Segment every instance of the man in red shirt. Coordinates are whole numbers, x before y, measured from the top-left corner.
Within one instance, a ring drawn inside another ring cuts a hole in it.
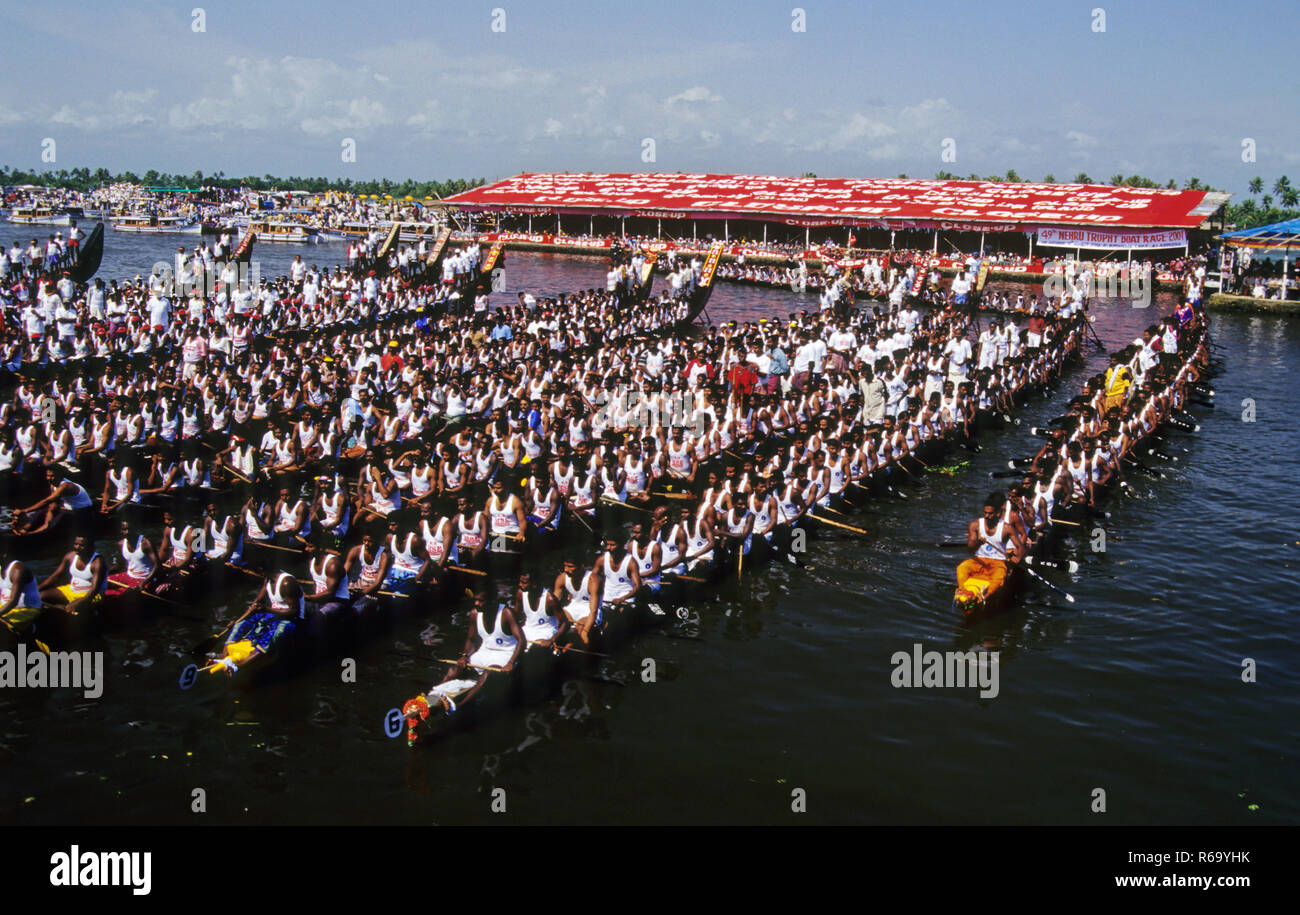
[[[397,341],[391,341],[385,353],[381,358],[381,368],[383,372],[387,372],[394,367],[400,372],[404,367],[404,362],[398,352],[399,345]]]
[[[751,363],[744,361],[739,361],[732,366],[727,375],[727,381],[733,391],[745,395],[751,394],[757,381],[757,376]]]

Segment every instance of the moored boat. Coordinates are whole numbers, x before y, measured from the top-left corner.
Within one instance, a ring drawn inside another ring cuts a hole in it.
[[[255,233],[264,242],[282,242],[306,244],[320,242],[320,230],[316,227],[296,222],[269,220],[252,220],[249,224],[249,231]]]
[[[131,215],[115,216],[110,219],[114,230],[140,234],[199,234],[202,227],[191,218],[176,216],[158,216],[147,214],[129,214]]]
[[[69,226],[73,218],[81,218],[82,214],[79,207],[75,215],[66,208],[40,205],[13,208],[9,216],[9,221],[19,224],[48,225]]]

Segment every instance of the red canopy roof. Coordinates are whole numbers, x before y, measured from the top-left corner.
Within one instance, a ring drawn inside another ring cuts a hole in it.
[[[1206,192],[1086,185],[895,179],[835,179],[737,175],[675,174],[556,174],[528,173],[454,195],[446,201],[468,211],[645,216],[671,218],[739,218],[780,221],[801,225],[845,224],[899,228],[963,228],[1024,231],[1039,225],[1078,225],[1132,227],[1197,227],[1207,215]]]

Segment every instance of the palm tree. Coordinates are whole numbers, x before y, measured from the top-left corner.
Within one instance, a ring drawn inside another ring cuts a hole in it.
[[[1092,184],[1094,180],[1084,172],[1080,172],[1073,178],[1073,183],[1078,184]]]
[[[1257,176],[1250,180],[1248,187],[1249,193],[1254,196],[1261,194],[1263,190],[1263,179]]]
[[[1289,179],[1285,174],[1276,180],[1273,189],[1274,194],[1279,197],[1283,196],[1286,189],[1290,187]]]
[[[1288,186],[1282,190],[1280,196],[1283,206],[1289,209],[1294,209],[1300,201],[1300,193],[1294,188]]]
[[[1193,177],[1188,179],[1184,186],[1184,189],[1189,190],[1201,190],[1205,188],[1199,178]]]
[[[1008,169],[1004,180],[1009,183],[1020,183],[1022,180],[1018,174],[1014,169]]]
[[[1125,177],[1121,172],[1111,176],[1109,183],[1113,186],[1120,186],[1125,184]]]
[[[1273,199],[1271,195],[1263,195],[1261,202],[1262,209],[1267,212],[1272,208]]]
[[[1055,183],[1055,176],[1051,173],[1047,173],[1043,179],[1043,183],[1047,184],[1051,184]]]

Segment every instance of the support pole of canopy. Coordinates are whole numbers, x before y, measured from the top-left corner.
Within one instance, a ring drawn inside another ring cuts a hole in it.
[[[1132,249],[1130,248],[1126,250],[1126,261],[1125,270],[1131,272],[1132,268]]]
[[[1289,246],[1284,249],[1284,256],[1281,291],[1280,299],[1285,302],[1287,298],[1287,292],[1289,265]]]
[[[556,235],[562,235],[562,228],[561,217],[559,213],[557,213],[557,226]]]
[[[697,228],[697,224],[695,220],[692,220],[692,229],[693,241],[698,241]]]
[[[626,235],[625,216],[620,216],[620,235],[625,238]]]
[[[532,224],[532,217],[531,213],[528,217],[528,230],[529,234],[532,234],[533,227]]]
[[[763,228],[763,244],[766,245],[767,241],[767,225],[768,224],[764,223]]]
[[[656,238],[661,240],[662,234],[662,219],[657,217],[657,229]]]
[[[589,235],[594,237],[594,215],[589,217]]]
[[[1028,234],[1029,243],[1028,254],[1029,260],[1033,260],[1033,253],[1034,235],[1032,232]]]
[[[895,245],[895,230],[891,229],[890,242],[890,251],[893,252]]]
[[[808,250],[810,247],[810,231],[809,227],[805,227],[805,250]]]
[[[724,219],[724,240],[729,242],[729,228],[728,221]]]
[[[981,230],[980,237],[980,256],[982,259],[984,255],[985,245],[985,232]]]
[[[938,233],[937,229],[934,230],[933,238],[932,255],[937,255]]]

